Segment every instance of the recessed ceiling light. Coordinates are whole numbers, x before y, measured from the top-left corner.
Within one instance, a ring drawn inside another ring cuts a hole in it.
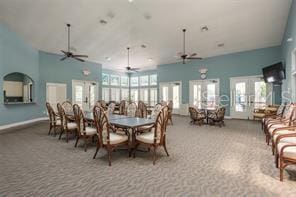
[[[148,61],[151,62],[154,60],[152,58],[148,58]]]
[[[287,39],[287,42],[292,42],[293,40],[293,38],[291,37]]]
[[[107,61],[111,61],[111,57],[107,57],[105,58]]]
[[[102,25],[106,25],[107,23],[107,21],[102,19],[99,21]]]
[[[205,32],[209,30],[207,26],[202,26],[201,28],[201,32]]]
[[[128,0],[129,3],[132,3],[134,1],[132,0]]]
[[[220,43],[216,45],[219,47],[224,47],[225,46],[224,43]]]

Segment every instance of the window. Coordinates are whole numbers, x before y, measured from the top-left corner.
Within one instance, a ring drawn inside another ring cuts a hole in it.
[[[102,100],[106,101],[104,102],[109,102],[109,98],[110,94],[109,92],[109,88],[102,88]]]
[[[105,85],[109,85],[109,75],[108,74],[104,74],[103,72],[102,77],[102,84]]]
[[[153,106],[157,104],[157,88],[151,88],[150,91],[150,105]]]
[[[148,86],[149,84],[149,80],[148,75],[144,76],[141,76],[140,79],[140,86]]]
[[[150,86],[158,85],[157,84],[157,75],[155,74],[151,75],[150,76]]]
[[[131,100],[135,102],[138,102],[138,89],[131,89]]]
[[[121,91],[121,100],[129,100],[129,89],[127,88],[122,88]]]
[[[120,100],[120,88],[111,88],[111,101],[114,101],[119,102]]]
[[[131,77],[131,86],[133,87],[137,87],[138,86],[138,82],[139,78],[137,77]]]
[[[148,90],[150,89],[145,89],[147,88],[143,89],[140,89],[140,100],[144,102],[146,104],[150,103],[149,102],[149,99],[148,101],[149,97],[148,95],[149,91]]]
[[[121,86],[124,87],[128,87],[129,85],[129,81],[128,77],[124,76],[121,76]]]
[[[117,75],[111,75],[110,77],[111,85],[114,86],[119,86],[120,84],[120,77]]]

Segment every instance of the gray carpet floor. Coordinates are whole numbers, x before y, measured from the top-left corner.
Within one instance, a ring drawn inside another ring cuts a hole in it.
[[[74,140],[67,143],[52,136],[47,136],[48,126],[46,122],[40,122],[23,128],[13,129],[0,134],[0,196],[171,196],[286,196],[296,196],[296,168],[292,166],[285,171],[283,183],[279,181],[279,171],[275,168],[270,149],[265,143],[264,136],[258,122],[238,120],[226,120],[226,127],[221,128],[205,125],[201,127],[189,125],[189,117],[174,117],[174,125],[168,127],[168,150],[171,156],[167,157],[162,147],[158,151],[156,165],[153,167],[151,154],[143,152],[137,152],[136,158],[128,158],[127,151],[121,150],[112,153],[112,167],[108,166],[105,150],[100,150],[96,159],[92,159],[95,149],[95,145],[90,145],[88,151],[84,152],[81,143],[79,148],[74,148]]]

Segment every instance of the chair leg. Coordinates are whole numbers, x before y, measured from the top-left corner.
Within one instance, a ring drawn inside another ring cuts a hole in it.
[[[93,159],[95,159],[98,152],[100,148],[99,141],[98,142],[95,154],[94,153]]]
[[[48,134],[49,136],[52,129],[52,125],[50,123],[50,126]]]
[[[276,168],[279,168],[279,154],[276,153],[275,156],[275,164]]]
[[[79,140],[79,136],[76,137],[76,142],[74,147],[78,147],[77,146]]]
[[[153,146],[153,165],[155,165],[156,159],[156,146]]]
[[[167,155],[168,157],[169,155],[169,154],[167,150],[166,143],[165,141],[163,145],[165,151]]]
[[[60,140],[62,135],[64,131],[62,128],[59,136],[59,140]]]
[[[108,158],[109,166],[111,166],[111,154],[112,150],[111,149],[107,149],[108,154]]]
[[[85,135],[84,137],[84,150],[86,153],[87,149],[87,139]]]

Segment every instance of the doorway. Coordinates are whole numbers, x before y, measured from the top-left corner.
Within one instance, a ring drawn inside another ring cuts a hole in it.
[[[247,77],[238,77],[230,78],[230,95],[231,99],[230,114],[232,118],[243,119],[252,119],[254,109],[261,109],[265,107],[268,103],[272,103],[272,87],[270,84],[266,84],[261,76],[251,76]]]
[[[199,108],[200,109],[212,109],[219,105],[219,83],[220,85],[219,79],[208,79],[206,80],[199,80],[189,81],[189,100],[190,106],[194,106]]]
[[[173,101],[173,113],[175,114],[179,114],[180,112],[181,99],[182,93],[182,83],[179,81],[175,81],[177,82],[171,82],[161,83],[159,84],[160,90],[160,100],[163,101],[167,102],[171,100]]]
[[[73,104],[77,104],[85,111],[91,111],[95,104],[98,98],[98,88],[96,82],[90,81],[83,81],[73,80],[72,83],[72,98]]]

